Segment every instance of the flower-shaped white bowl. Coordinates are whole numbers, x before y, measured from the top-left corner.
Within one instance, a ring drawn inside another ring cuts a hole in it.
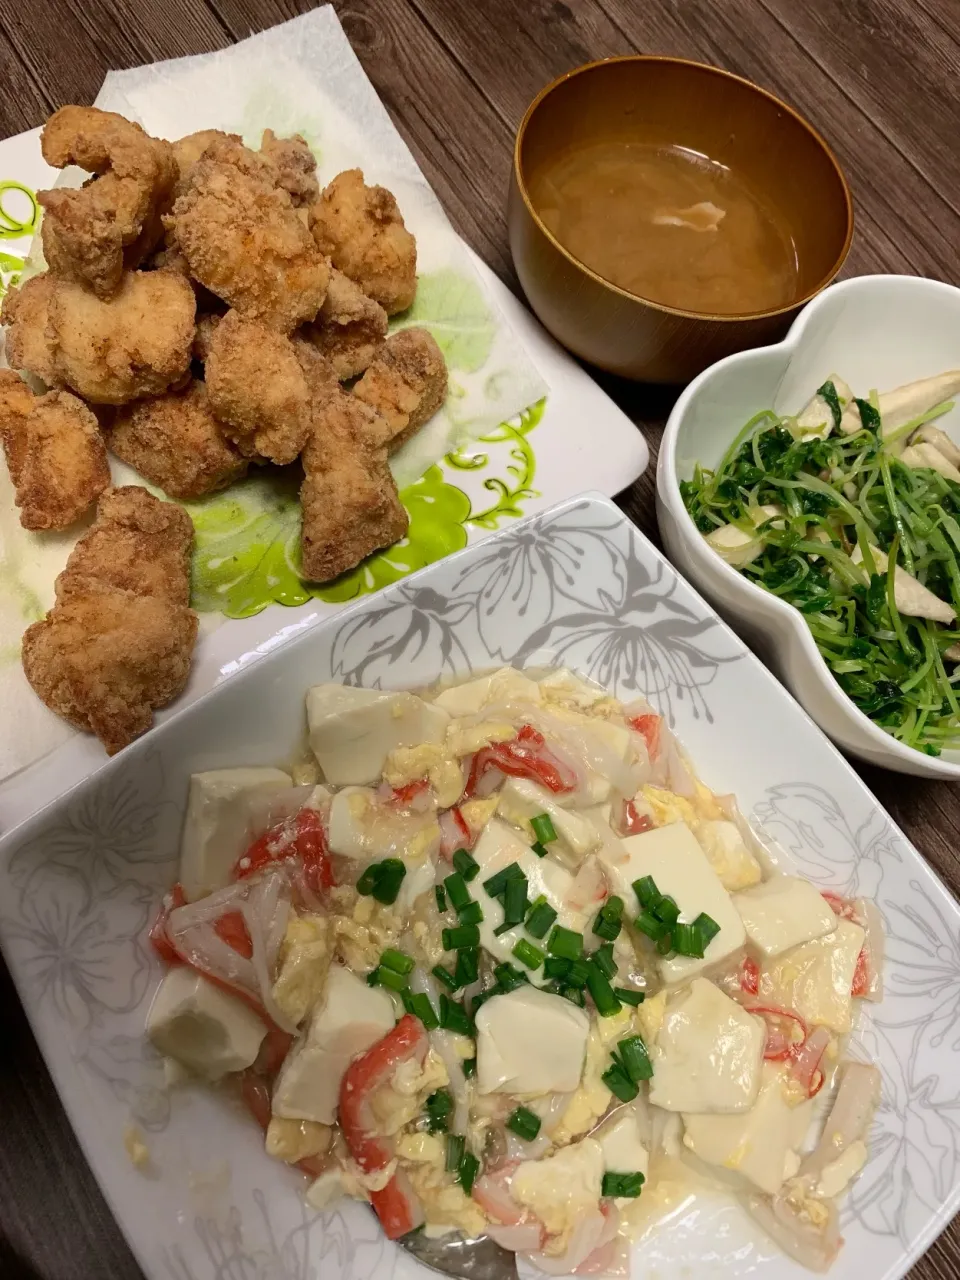
[[[960,366],[960,288],[921,278],[879,275],[856,278],[828,288],[804,309],[780,344],[730,356],[705,371],[686,388],[670,415],[660,448],[657,477],[657,507],[661,533],[670,558],[776,672],[811,716],[844,750],[880,766],[915,775],[960,780],[960,751],[933,758],[902,744],[879,728],[845,696],[822,658],[801,613],[745,578],[710,549],[687,513],[679,489],[680,480],[691,478],[696,463],[714,467],[745,422],[759,410],[770,407],[781,413],[796,413],[830,372],[838,373],[861,395],[873,388],[884,390]],[[955,409],[937,424],[960,439],[960,409]]]

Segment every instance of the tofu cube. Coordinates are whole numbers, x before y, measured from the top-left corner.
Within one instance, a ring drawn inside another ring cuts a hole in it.
[[[668,1001],[656,1042],[650,1052],[654,1072],[650,1085],[650,1102],[669,1111],[728,1114],[744,1113],[754,1105],[760,1088],[762,1058],[766,1035],[763,1019],[752,1015],[706,979],[696,978],[690,986],[674,994]]]
[[[786,1179],[795,1175],[800,1164],[799,1153],[813,1118],[813,1100],[806,1101],[796,1106],[789,1105],[784,1089],[785,1071],[772,1062],[764,1062],[762,1071],[760,1091],[754,1108],[740,1115],[684,1114],[684,1145],[706,1163],[735,1172],[761,1191],[771,1195],[776,1194]]]
[[[562,997],[542,991],[531,985],[524,985],[511,992],[492,997],[483,1004],[477,1015],[477,1084],[480,1093],[540,1094],[572,1092],[579,1086],[583,1069],[590,1023],[588,1014]]]
[[[279,801],[293,786],[291,776],[276,768],[235,768],[192,774],[181,844],[180,881],[188,901],[193,901],[227,885],[234,865],[256,837],[271,825],[270,808],[272,799]],[[287,815],[283,809],[277,819]]]
[[[530,840],[536,839],[530,824],[530,819],[545,813],[550,817],[558,838],[550,847],[551,854],[557,852],[575,865],[600,843],[600,836],[594,824],[582,815],[561,807],[553,793],[530,780],[519,778],[508,778],[501,789],[497,812],[505,821],[522,829]]]
[[[518,701],[538,704],[543,700],[539,684],[513,668],[505,667],[480,677],[450,687],[437,694],[433,705],[440,707],[454,717],[463,717],[479,714],[485,707]]]
[[[335,793],[331,804],[328,825],[328,841],[331,852],[363,862],[386,857],[401,856],[412,863],[427,858],[438,851],[440,843],[440,828],[434,813],[403,813],[386,804],[370,788],[349,786]]]
[[[649,1156],[642,1140],[638,1117],[635,1111],[628,1107],[616,1113],[592,1135],[599,1144],[603,1155],[605,1172],[640,1172],[646,1177],[648,1172]]]
[[[531,1210],[550,1235],[570,1236],[583,1216],[598,1211],[604,1170],[602,1153],[594,1138],[587,1137],[578,1142],[562,1147],[552,1154],[534,1161],[524,1161],[517,1168],[511,1181],[511,1194],[518,1203]]]
[[[445,710],[408,692],[387,692],[323,683],[308,690],[306,704],[310,745],[328,783],[337,786],[374,784],[379,780],[387,757],[395,748],[425,743],[442,743],[450,717]]]
[[[159,986],[147,1017],[147,1035],[160,1053],[179,1062],[195,1074],[212,1082],[228,1073],[243,1070],[254,1063],[266,1032],[264,1021],[241,1001],[207,980],[189,966],[181,965],[169,970]]]
[[[835,919],[835,931],[764,962],[759,977],[759,998],[761,1002],[795,1010],[810,1026],[823,1025],[840,1035],[850,1031],[852,1020],[852,986],[858,958],[864,942],[864,930],[855,923]]]
[[[765,957],[776,957],[794,947],[823,936],[836,930],[837,917],[814,885],[798,877],[779,876],[735,895],[733,900],[744,924],[748,939]]]
[[[599,703],[610,703],[614,701],[609,693],[602,687],[588,682],[566,668],[558,668],[551,671],[540,679],[539,684],[541,692],[548,701],[554,701],[571,706],[583,711],[588,711]]]
[[[273,1114],[282,1118],[310,1120],[325,1124],[335,1123],[342,1079],[352,1059],[370,1048],[393,1028],[395,1020],[393,1003],[385,991],[371,987],[347,969],[336,965],[329,972],[321,999],[314,1009],[306,1033],[295,1045],[282,1066],[275,1085],[272,1102]]]
[[[660,892],[673,898],[680,908],[680,921],[691,922],[702,912],[710,916],[721,929],[706,948],[703,959],[677,955],[657,960],[664,983],[671,986],[686,982],[706,967],[721,961],[742,947],[746,939],[745,929],[737,910],[690,828],[681,821],[621,840],[619,847],[606,845],[598,853],[632,916],[641,908],[632,887],[633,882],[645,876],[652,876]]]

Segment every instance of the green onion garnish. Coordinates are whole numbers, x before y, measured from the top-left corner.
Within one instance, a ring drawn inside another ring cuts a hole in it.
[[[570,970],[572,963],[570,960],[560,957],[548,956],[544,963],[544,974],[547,979],[565,979]]]
[[[376,987],[379,983],[379,973],[378,969],[374,969],[366,975],[366,982],[369,987]]]
[[[472,1152],[465,1152],[460,1162],[457,1179],[466,1195],[470,1196],[476,1178],[480,1168],[480,1161]]]
[[[414,994],[405,989],[401,994],[404,1007],[407,1012],[419,1018],[427,1030],[435,1030],[439,1025],[439,1019],[426,994],[420,993]],[[381,979],[384,972],[381,970]]]
[[[392,970],[380,966],[377,970],[378,984],[396,992],[404,992],[408,986],[408,976],[399,974]]]
[[[447,902],[445,890],[442,885],[435,885],[434,889],[437,907],[440,913],[445,913],[447,909]]]
[[[482,922],[484,918],[482,907],[478,901],[470,901],[467,905],[458,911],[458,919],[461,924],[478,924]]]
[[[614,993],[609,981],[599,967],[591,960],[588,965],[587,987],[597,1009],[598,1014],[603,1017],[614,1016],[622,1007]]]
[[[588,958],[601,972],[605,977],[609,979],[615,976],[617,971],[617,964],[613,957],[613,945],[610,941],[603,944],[592,953]]]
[[[645,998],[645,992],[633,990],[622,987],[614,987],[614,994],[625,1004],[636,1007],[643,1003]]]
[[[547,856],[548,850],[543,844],[536,840],[531,846],[531,849],[539,859]]]
[[[494,972],[501,991],[509,992],[529,982],[525,973],[516,969],[510,963],[503,963],[495,967]]]
[[[635,927],[656,943],[666,935],[669,936],[669,928],[649,911],[643,910],[634,922]]]
[[[589,974],[589,965],[587,960],[580,959],[569,962],[567,970],[563,980],[563,984],[579,989],[586,985]]]
[[[586,1002],[584,991],[580,988],[567,985],[560,987],[558,994],[572,1003],[581,1008],[585,1008]]]
[[[541,1126],[541,1118],[535,1113],[524,1106],[519,1106],[511,1112],[506,1121],[506,1126],[525,1141],[532,1141],[538,1136]]]
[[[651,907],[661,899],[661,895],[652,877],[647,875],[633,882],[632,887],[642,908],[646,909]]]
[[[672,940],[674,950],[680,955],[689,957],[702,958],[704,953],[701,935],[693,924],[682,923],[678,922],[673,929]]]
[[[704,951],[721,930],[719,925],[707,913],[700,913],[694,921],[693,926],[700,936]]]
[[[476,1057],[463,1060],[462,1067],[465,1078],[469,1079],[475,1075],[477,1062]]]
[[[625,1072],[634,1083],[650,1079],[653,1074],[653,1070],[646,1046],[638,1034],[619,1041],[618,1048],[620,1061]]]
[[[672,934],[668,929],[657,941],[656,948],[658,954],[665,957],[671,953],[673,945]]]
[[[604,1174],[602,1179],[601,1196],[606,1197],[635,1198],[639,1196],[645,1180],[644,1176],[640,1171],[635,1172],[608,1172]]]
[[[680,910],[674,899],[669,896],[663,896],[651,909],[652,914],[664,924],[671,926],[679,919]]]
[[[462,948],[469,948],[478,947],[480,943],[479,927],[475,924],[468,924],[450,928],[443,928],[441,936],[443,950],[458,950]]]
[[[391,905],[396,901],[406,870],[404,863],[398,858],[389,858],[380,862],[370,864],[361,875],[357,883],[357,892],[363,896],[372,896],[378,901],[386,905]]]
[[[425,1106],[427,1117],[428,1128],[430,1132],[441,1132],[447,1129],[450,1116],[454,1108],[454,1100],[449,1090],[441,1088],[427,1098]]]
[[[480,866],[467,849],[461,848],[454,852],[452,862],[455,870],[461,874],[467,883],[471,882],[480,871]]]
[[[525,925],[527,931],[533,938],[542,939],[557,919],[557,912],[546,900],[542,895],[533,904],[527,914]]]
[[[479,950],[476,946],[458,949],[455,970],[455,980],[458,988],[470,985],[477,980],[479,971]]]
[[[639,1086],[631,1080],[619,1064],[615,1063],[603,1073],[601,1078],[611,1092],[622,1102],[629,1102],[638,1096]]]
[[[624,905],[623,899],[618,896],[614,895],[607,899],[596,916],[592,926],[593,934],[612,942],[619,936],[622,926],[622,916]]]
[[[456,1033],[468,1036],[473,1033],[472,1023],[461,1004],[451,1000],[446,994],[441,993],[439,999],[439,1022],[441,1027]]]
[[[363,871],[357,881],[357,892],[362,896],[370,896],[377,881],[379,867],[379,863],[372,863]]]
[[[504,921],[494,929],[494,936],[498,937],[511,930],[517,927],[517,926],[509,921]]]
[[[505,890],[507,882],[514,878],[526,878],[518,862],[513,862],[490,878],[483,882],[483,888],[488,895],[495,898],[501,895]]]
[[[413,970],[415,963],[413,958],[394,948],[389,948],[382,953],[380,959],[380,966],[402,975],[407,975]]]
[[[510,878],[505,887],[503,903],[504,909],[504,924],[511,925],[520,924],[524,919],[528,905],[527,900],[527,883],[526,876]]]
[[[544,812],[530,819],[530,824],[537,841],[543,845],[556,841],[558,837],[551,818],[548,813]]]
[[[521,963],[532,969],[538,969],[544,962],[544,953],[525,939],[521,939],[516,942],[511,952]]]
[[[449,1172],[457,1172],[464,1156],[465,1146],[465,1138],[461,1135],[447,1134],[445,1168]]]
[[[458,871],[446,877],[444,884],[448,898],[454,909],[459,912],[471,902],[471,896],[463,877]]]
[[[583,938],[581,934],[557,924],[551,931],[547,946],[550,954],[571,960],[579,959],[583,953]]]
[[[440,965],[436,965],[431,971],[434,977],[451,991],[456,991],[460,985],[455,977],[448,969]]]

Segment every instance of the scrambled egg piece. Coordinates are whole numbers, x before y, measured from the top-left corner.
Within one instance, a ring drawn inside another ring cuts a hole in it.
[[[456,756],[469,755],[492,743],[508,741],[518,736],[516,726],[504,721],[485,721],[475,724],[466,723],[462,720],[452,720],[446,730],[446,750]]]
[[[331,918],[335,947],[349,968],[362,973],[375,968],[383,951],[396,943],[403,929],[403,922],[396,912],[368,897],[361,897],[356,899],[351,915],[339,915]]]
[[[422,1065],[411,1059],[399,1065],[389,1085],[379,1090],[371,1100],[371,1105],[379,1130],[388,1135],[395,1134],[415,1120],[421,1113],[427,1096],[449,1083],[449,1075],[442,1059],[431,1049],[427,1054]]]
[[[761,868],[746,846],[735,823],[726,819],[713,793],[697,781],[696,799],[692,801],[675,793],[647,784],[642,787],[641,795],[657,827],[683,821],[693,831],[704,853],[724,887],[731,893],[759,883],[762,878]]]
[[[639,1033],[648,1046],[655,1044],[664,1016],[667,997],[665,990],[652,997],[648,995],[643,1003],[636,1010],[636,1021]]]
[[[543,1223],[551,1238],[545,1245],[544,1253],[558,1255],[564,1252],[577,1222],[585,1215],[598,1209],[604,1168],[604,1159],[600,1144],[590,1137],[536,1161],[527,1161],[519,1164],[511,1185],[511,1194],[521,1204],[529,1208]]]
[[[287,1017],[299,1024],[320,996],[329,966],[332,952],[328,919],[314,914],[299,915],[291,911],[283,940],[280,947],[278,975],[273,987],[273,998]]]
[[[552,1137],[556,1145],[566,1143],[591,1129],[608,1108],[612,1094],[602,1079],[603,1072],[610,1066],[610,1048],[618,1040],[630,1034],[633,1028],[632,1010],[623,1007],[617,1014],[607,1018],[599,1018],[592,1022],[587,1044],[584,1067],[580,1086],[573,1094]]]
[[[150,1156],[148,1147],[140,1130],[131,1123],[125,1126],[123,1133],[123,1141],[126,1152],[135,1169],[142,1170],[149,1164]]]
[[[455,804],[462,793],[464,785],[463,772],[458,760],[452,758],[443,745],[435,743],[425,743],[414,746],[397,748],[388,755],[383,770],[383,777],[390,786],[398,788],[427,777],[435,792],[439,807],[445,809]]]
[[[292,782],[296,786],[316,785],[320,780],[320,771],[315,761],[304,761],[294,765],[291,771]]]
[[[607,718],[620,717],[623,713],[623,704],[604,690],[581,679],[564,667],[550,673],[541,680],[539,685],[544,701],[548,704],[558,705],[596,717]]]
[[[396,1153],[398,1158],[416,1163],[436,1163],[445,1159],[445,1144],[439,1135],[419,1132],[401,1136],[396,1145]]]
[[[647,784],[641,788],[641,794],[652,814],[655,825],[659,827],[678,822],[683,822],[695,829],[699,816],[697,810],[691,801],[670,791]]]
[[[497,807],[499,800],[498,794],[487,797],[471,799],[460,806],[460,812],[471,831],[480,831],[492,817]]]
[[[428,1163],[416,1162],[405,1165],[405,1170],[424,1210],[428,1227],[445,1227],[451,1230],[459,1229],[468,1237],[475,1237],[483,1234],[486,1224],[486,1218],[476,1202],[465,1194],[462,1187],[452,1181],[452,1175],[445,1173],[442,1159]]]
[[[302,1159],[326,1154],[332,1143],[332,1129],[328,1126],[314,1121],[289,1119],[272,1116],[266,1132],[265,1147],[267,1154],[292,1164]]]

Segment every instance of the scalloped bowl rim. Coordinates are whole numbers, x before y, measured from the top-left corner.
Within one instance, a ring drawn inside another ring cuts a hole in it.
[[[852,292],[880,281],[887,287],[905,281],[955,295],[960,304],[960,287],[916,276],[875,274],[855,277],[827,287],[805,305],[781,342],[732,354],[711,365],[686,386],[672,409],[662,436],[657,465],[657,495],[675,518],[691,559],[717,573],[736,592],[743,591],[754,604],[758,613],[779,621],[793,632],[824,693],[841,711],[858,733],[869,739],[877,756],[887,755],[904,764],[909,773],[960,781],[960,750],[933,757],[904,745],[882,730],[840,690],[799,611],[753,583],[706,546],[680,496],[676,459],[677,440],[689,406],[718,371],[749,361],[758,355],[779,351],[792,353],[799,349],[810,322],[825,299],[835,297],[838,292]],[[698,580],[694,585],[712,595]],[[848,751],[867,759],[852,746]],[[890,768],[899,768],[891,761]]]

